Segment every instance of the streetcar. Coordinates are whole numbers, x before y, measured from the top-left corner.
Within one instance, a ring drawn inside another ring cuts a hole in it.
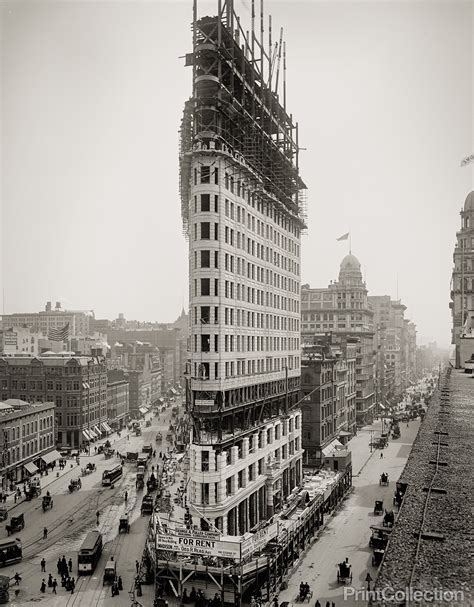
[[[110,486],[123,475],[123,469],[121,465],[118,465],[112,469],[104,471],[102,477],[102,486]]]
[[[101,557],[103,545],[103,539],[102,534],[98,531],[92,531],[88,533],[82,545],[78,555],[78,574],[92,574],[95,569],[97,564]]]
[[[12,538],[10,539],[6,539],[0,540],[0,567],[6,566],[22,561],[22,545],[20,539],[16,538]]]

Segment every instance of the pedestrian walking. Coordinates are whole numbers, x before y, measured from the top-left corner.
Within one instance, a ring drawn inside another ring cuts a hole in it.
[[[52,587],[53,580],[52,575],[50,572],[48,576],[48,581],[47,583],[48,587]]]
[[[15,491],[14,498],[14,502],[16,505],[17,499],[17,494]]]
[[[135,563],[136,567],[136,572],[138,575],[139,569],[139,562],[137,559]]]
[[[61,575],[62,569],[62,563],[61,558],[58,558],[57,567],[58,576],[59,575]]]
[[[315,605],[315,607],[321,607],[321,602],[320,604],[319,600],[316,600]]]
[[[73,594],[75,589],[75,578],[73,577],[70,582],[71,592],[71,594]]]
[[[97,521],[97,525],[99,525],[99,520],[100,514],[99,509],[96,513]]]
[[[44,540],[47,539],[48,533],[48,531],[46,527],[44,527],[43,532],[43,538]]]
[[[43,593],[45,593],[46,589],[46,584],[44,579],[43,577],[42,582],[40,587],[40,591]]]
[[[45,572],[46,560],[45,562],[44,556],[41,561],[41,572]]]
[[[118,590],[121,591],[123,590],[123,584],[121,576],[119,576],[118,579]]]
[[[72,564],[73,566],[72,560],[70,557],[68,563],[68,567],[70,574],[72,571]]]
[[[53,581],[52,588],[52,593],[57,594],[56,588],[57,588],[58,583],[56,579],[56,577]]]
[[[369,591],[370,593],[371,587],[370,587],[372,580],[372,578],[369,572],[368,572],[366,577],[365,580],[367,583],[367,591]]]
[[[64,555],[63,554],[61,561],[61,574],[65,575],[68,573],[68,569],[66,560]]]
[[[383,459],[383,452],[381,452],[380,457],[380,459]]]
[[[336,607],[335,602],[332,602],[331,605],[331,607]]]
[[[326,603],[326,607],[330,607],[330,603],[328,600]]]
[[[127,503],[128,499],[128,491],[125,491],[125,503]]]
[[[14,576],[15,581],[14,585],[19,585],[21,580],[21,576],[20,575],[17,571]]]

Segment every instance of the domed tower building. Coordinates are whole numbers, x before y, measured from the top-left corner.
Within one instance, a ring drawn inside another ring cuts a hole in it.
[[[452,331],[452,342],[455,346],[455,362],[457,368],[462,368],[467,355],[461,352],[461,338],[462,334],[472,335],[471,321],[474,311],[474,191],[470,191],[465,201],[464,208],[460,211],[461,219],[461,228],[456,234],[456,242],[453,255],[454,264],[451,282],[451,299],[450,306],[452,313],[453,324]]]
[[[367,297],[368,292],[362,275],[360,261],[350,253],[341,262],[338,281],[334,281],[325,289],[313,289],[306,285],[302,285],[302,339],[317,339],[318,335],[331,334],[331,343],[342,346],[343,351],[351,344],[356,344],[355,381],[353,387],[348,383],[347,394],[346,425],[344,429],[354,434],[357,426],[363,426],[372,421],[374,416],[375,400],[374,368],[375,362],[373,340],[374,336],[373,319],[373,311],[369,305]],[[304,415],[303,417],[303,436],[305,436]],[[336,419],[335,426],[337,430],[339,423]]]

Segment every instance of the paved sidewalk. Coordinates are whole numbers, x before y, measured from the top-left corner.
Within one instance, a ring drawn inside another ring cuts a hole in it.
[[[379,436],[382,432],[382,420],[378,419],[371,424],[363,427],[358,430],[357,435],[350,440],[347,445],[352,454],[352,462],[353,476],[358,476],[371,458],[376,454],[380,458],[380,450],[373,448],[371,452],[370,444],[375,437]]]

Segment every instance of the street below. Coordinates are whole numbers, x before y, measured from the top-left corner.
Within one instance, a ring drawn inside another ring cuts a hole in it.
[[[67,460],[67,467],[56,476],[56,470],[41,478],[42,492],[39,498],[14,504],[13,498],[9,498],[9,518],[24,513],[25,528],[12,536],[21,539],[23,548],[23,559],[20,563],[3,568],[2,574],[13,577],[17,571],[22,579],[19,586],[12,585],[10,591],[10,604],[14,606],[34,602],[41,602],[53,607],[60,606],[74,607],[104,605],[130,605],[134,597],[133,591],[136,573],[136,561],[141,562],[150,516],[140,516],[141,500],[147,489],[137,491],[135,486],[136,474],[136,463],[125,463],[122,476],[112,487],[102,487],[102,473],[118,464],[120,460],[114,456],[108,459],[102,454],[97,454],[92,446],[90,456],[81,452],[79,466],[75,460]],[[111,448],[125,457],[127,452],[141,452],[144,445],[151,444],[157,455],[148,462],[147,477],[151,472],[151,467],[155,466],[155,474],[160,461],[159,452],[167,452],[168,444],[164,439],[170,423],[171,405],[157,418],[150,413],[146,417],[153,425],[146,427],[144,419],[141,425],[142,435],[137,437],[132,431],[122,430],[120,438],[115,432],[110,438]],[[93,574],[89,576],[77,576],[77,554],[88,532],[97,529],[103,534],[104,547],[101,558]],[[110,584],[103,584],[105,564],[113,557],[117,564],[117,574],[122,577],[123,589],[118,596],[112,597]],[[73,563],[71,575],[76,583],[74,593],[67,592],[61,585],[61,578],[57,570],[57,561],[64,556]],[[42,579],[47,582],[49,573],[58,580],[57,595],[47,586],[45,594],[40,591]],[[154,586],[142,586],[143,596],[139,599],[144,605],[153,601]],[[129,514],[130,533],[118,533],[120,516]],[[52,496],[54,507],[43,512],[41,500],[48,490]],[[68,487],[70,480],[81,478],[82,489],[70,493]],[[96,471],[81,477],[81,471],[90,462],[96,464]],[[0,524],[0,537],[7,538],[6,524],[8,520]],[[157,432],[163,433],[163,442],[158,445],[155,441]],[[41,573],[41,561],[44,557],[47,571]],[[43,539],[44,527],[48,530],[47,538]],[[105,443],[104,439],[96,443],[96,447]],[[97,510],[100,514],[98,526],[96,518]],[[129,494],[125,503],[125,492]]]
[[[286,601],[295,604],[301,582],[309,584],[313,594],[310,602],[313,607],[317,599],[325,607],[327,601],[336,603],[336,607],[344,606],[348,607],[367,604],[352,597],[351,587],[357,589],[367,588],[366,580],[367,572],[375,581],[377,570],[372,565],[372,551],[369,545],[370,525],[381,525],[383,516],[374,516],[374,500],[383,500],[385,509],[392,510],[395,485],[404,467],[420,425],[420,421],[411,421],[408,426],[401,424],[401,437],[396,440],[391,439],[385,449],[370,451],[371,437],[381,431],[381,420],[361,429],[348,445],[352,452],[353,478],[353,490],[345,500],[342,506],[326,524],[317,539],[311,546],[288,581],[288,588],[280,593],[278,599],[280,604]],[[353,576],[352,584],[346,584],[346,597],[344,600],[344,584],[337,581],[338,564],[348,557]],[[379,485],[380,475],[385,472],[389,475],[389,487],[384,487]]]

